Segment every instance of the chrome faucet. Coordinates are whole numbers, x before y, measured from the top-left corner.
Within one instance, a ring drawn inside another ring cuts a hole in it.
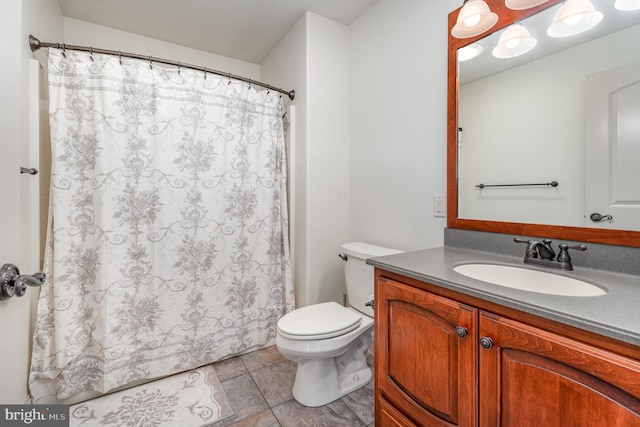
[[[541,265],[566,271],[573,271],[573,266],[568,251],[570,249],[583,251],[587,249],[585,245],[577,245],[571,246],[564,244],[559,245],[560,251],[555,261],[555,252],[551,246],[551,239],[544,239],[542,242],[530,239],[526,240],[515,237],[514,242],[527,244],[527,248],[525,254],[524,263],[529,264]]]

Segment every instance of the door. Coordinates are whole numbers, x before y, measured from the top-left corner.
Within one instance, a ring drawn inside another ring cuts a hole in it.
[[[586,84],[586,105],[585,226],[640,231],[640,167],[640,89],[640,63],[629,65],[588,76]],[[599,213],[604,219],[597,218],[591,219],[593,213]]]
[[[22,2],[0,0],[0,40],[3,46],[3,60],[0,69],[0,158],[0,185],[3,203],[0,209],[0,264],[13,263],[21,269],[21,273],[33,273],[38,267],[39,249],[31,246],[32,236],[38,232],[37,225],[27,221],[33,215],[37,216],[37,175],[19,174],[20,166],[33,167],[30,163],[29,138],[31,134],[27,126],[27,95],[30,67],[23,58],[26,42],[21,33],[22,11]],[[27,380],[30,350],[32,315],[32,298],[38,290],[28,289],[25,297],[15,297],[0,302],[0,376],[2,383],[0,390],[0,403],[23,404],[27,402]],[[37,133],[37,126],[33,130]]]

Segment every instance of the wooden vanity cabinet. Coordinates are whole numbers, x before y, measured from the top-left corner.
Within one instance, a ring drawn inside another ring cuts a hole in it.
[[[375,298],[375,326],[376,414],[377,426],[403,426],[407,425],[432,426],[469,426],[477,424],[477,360],[478,356],[477,335],[477,310],[473,308],[396,281],[379,278]],[[398,421],[397,412],[404,418]],[[412,421],[416,424],[405,424]]]
[[[603,337],[604,348],[597,345],[588,337],[584,340],[571,338],[556,332],[565,330],[561,324],[554,331],[554,323],[542,318],[538,326],[513,320],[518,313],[511,309],[504,309],[510,318],[499,312],[499,306],[488,304],[491,312],[478,300],[448,291],[442,296],[413,285],[417,281],[394,275],[391,279],[381,271],[376,276],[375,339],[376,426],[473,426],[492,427],[577,426],[581,427],[640,426],[640,360],[627,355],[637,351],[624,345],[626,356],[611,350],[612,346]],[[536,323],[535,316],[522,314],[528,323]],[[551,325],[543,330],[540,325]],[[438,288],[427,284],[428,289]]]

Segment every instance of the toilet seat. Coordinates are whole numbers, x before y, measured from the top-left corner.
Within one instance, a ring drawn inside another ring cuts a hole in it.
[[[358,328],[362,320],[362,316],[356,312],[348,309],[334,302],[328,302],[308,306],[297,309],[287,314],[280,319],[277,324],[278,333],[284,337],[295,340],[306,340],[325,339],[343,335]]]

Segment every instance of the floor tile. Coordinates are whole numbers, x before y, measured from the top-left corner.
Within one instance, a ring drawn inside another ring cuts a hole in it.
[[[342,401],[367,425],[374,423],[374,381],[372,380],[365,386],[341,398]]]
[[[277,349],[274,345],[245,355],[239,356],[239,358],[244,364],[249,372],[268,366],[285,361],[286,359]]]
[[[285,361],[250,372],[250,374],[270,407],[273,407],[292,399],[292,388],[294,381],[297,368],[297,365],[291,361],[285,360]]]
[[[281,427],[271,410],[266,410],[262,412],[246,418],[242,420],[230,425],[229,427]]]
[[[214,363],[213,366],[219,381],[224,381],[247,373],[245,366],[238,356],[233,358]]]
[[[364,427],[366,426],[350,408],[345,403],[340,400],[335,401],[323,406],[314,408],[305,407],[294,400],[290,400],[271,409],[280,423],[282,427]]]
[[[257,414],[269,409],[268,405],[249,373],[221,382],[223,388],[234,412],[232,416],[213,424],[212,427],[224,427],[232,425],[236,422]]]

